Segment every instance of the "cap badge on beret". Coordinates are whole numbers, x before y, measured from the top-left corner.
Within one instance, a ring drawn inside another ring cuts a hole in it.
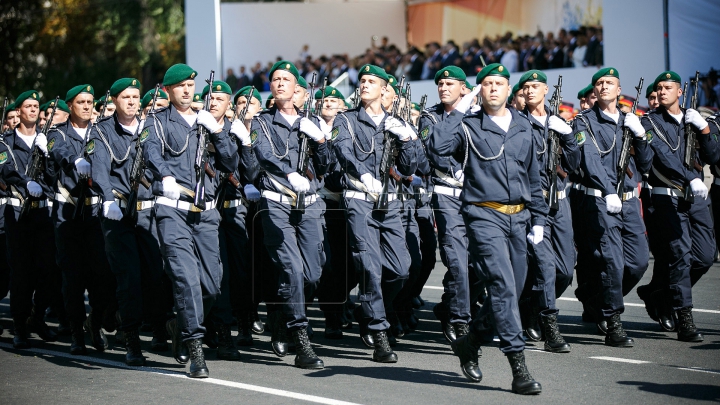
[[[290,64],[286,64],[285,67],[286,69],[290,69],[291,65],[290,67]]]
[[[216,88],[216,90],[219,90],[217,91],[221,90],[221,85],[217,85]]]
[[[501,72],[505,69],[504,68],[503,66],[499,66],[498,69],[499,72]]]
[[[107,102],[111,102],[112,101],[112,97],[110,96],[107,98]]]
[[[447,77],[449,76],[449,71],[446,70],[444,73],[444,76]]]
[[[666,78],[669,78],[667,79],[671,78],[671,74],[669,73],[667,73],[666,76]]]
[[[51,101],[53,102],[50,102],[50,107],[53,107],[55,105],[55,101]]]
[[[369,72],[370,70],[370,66],[366,66],[365,69],[366,72]]]
[[[194,71],[192,74],[191,72],[190,78],[193,79],[194,79],[195,75],[196,75]]]
[[[38,98],[37,97],[36,93],[32,93],[32,98],[34,99]]]
[[[132,85],[135,86],[136,84],[136,80],[132,80]]]
[[[610,69],[609,73],[612,75],[613,73],[614,75],[614,69]]]
[[[91,86],[87,86],[87,91],[90,91],[91,90]]]
[[[334,95],[336,91],[334,89],[333,91],[332,89],[331,94]]]
[[[538,76],[537,73],[533,73],[532,76],[534,79],[537,79]]]

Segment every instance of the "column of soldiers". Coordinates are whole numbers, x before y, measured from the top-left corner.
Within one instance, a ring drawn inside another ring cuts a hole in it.
[[[278,61],[269,72],[272,104],[263,110],[261,94],[249,85],[233,94],[226,82],[210,80],[200,94],[194,88],[198,72],[181,63],[168,69],[161,84],[143,94],[139,79],[119,78],[97,103],[91,84],[74,85],[61,100],[40,105],[37,90],[22,92],[7,110],[0,147],[3,256],[0,268],[0,294],[10,291],[15,349],[30,348],[30,332],[49,342],[64,334],[72,336],[71,354],[87,354],[86,337],[99,353],[109,348],[105,332],[114,332],[130,366],[145,366],[139,332],[152,331],[151,351],[167,351],[196,378],[209,377],[202,344],[217,350],[219,360],[240,360],[236,345],[254,345],[253,334],[272,331],[271,349],[279,358],[295,352],[294,366],[311,370],[325,367],[310,343],[314,333],[306,313],[317,298],[325,318],[325,338],[341,339],[355,320],[362,341],[377,363],[397,363],[396,341],[418,327],[413,310],[423,305],[419,295],[434,265],[437,246],[445,268],[442,300],[432,309],[467,379],[481,382],[480,349],[498,337],[513,373],[512,390],[520,394],[540,394],[542,387],[529,373],[524,358],[525,340],[544,341],[544,350],[558,354],[572,351],[559,330],[557,300],[576,278],[576,296],[584,306],[583,321],[594,323],[609,347],[631,347],[634,343],[623,328],[624,297],[637,286],[648,266],[650,251],[656,259],[651,282],[637,289],[650,317],[685,342],[703,341],[692,319],[692,288],[712,264],[716,247],[708,190],[703,181],[703,165],[710,164],[715,175],[720,156],[718,115],[705,119],[693,108],[681,108],[681,78],[671,70],[659,75],[645,93],[651,111],[642,117],[619,111],[620,75],[615,67],[600,69],[577,95],[583,111],[570,123],[558,116],[559,88],[548,105],[547,75],[535,69],[525,73],[513,88],[508,70],[497,62],[481,69],[472,87],[462,69],[450,65],[435,74],[440,103],[426,109],[409,99],[410,89],[376,65],[361,67],[353,109],[333,86],[308,84],[290,61]],[[48,307],[60,320],[56,333],[44,321]],[[617,169],[626,145],[631,145],[628,166]],[[258,304],[266,302],[267,324],[260,322]],[[683,152],[691,140],[691,165]],[[357,287],[357,304],[349,297]],[[91,308],[86,314],[85,291]]]

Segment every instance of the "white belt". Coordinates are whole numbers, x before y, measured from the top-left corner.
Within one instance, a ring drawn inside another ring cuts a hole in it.
[[[683,192],[680,190],[672,188],[660,187],[654,187],[652,190],[652,194],[655,195],[660,195],[673,196],[681,198],[683,197]]]
[[[622,201],[627,201],[633,198],[637,198],[638,196],[638,190],[636,189],[631,190],[633,191],[622,193]],[[603,197],[603,194],[601,190],[590,188],[586,188],[585,193],[596,197]]]
[[[294,199],[290,197],[283,194],[267,190],[262,190],[261,196],[269,200],[292,206],[295,206]],[[317,198],[317,194],[313,194],[305,196],[305,205],[308,206],[316,202]]]
[[[6,201],[7,204],[13,206],[17,207],[21,207],[22,205],[21,201],[20,200],[16,198],[8,197]]]
[[[223,202],[223,208],[235,208],[242,205],[242,206],[249,207],[249,205],[247,201],[241,198],[242,199],[227,200]]]
[[[155,201],[156,204],[164,205],[186,211],[195,212],[201,212],[210,210],[215,208],[216,203],[213,201],[206,202],[206,206],[205,211],[197,207],[192,203],[179,200],[173,200],[166,197],[157,197]]]
[[[459,197],[462,191],[462,189],[455,188],[438,185],[435,185],[433,191],[434,193],[455,197]]]
[[[4,205],[8,202],[8,198],[4,197],[2,198],[0,198],[0,206]]]
[[[362,192],[358,191],[349,190],[345,190],[343,194],[345,198],[350,198],[362,200],[375,202],[377,199],[367,193]],[[397,193],[388,193],[387,197],[388,203],[397,199]]]
[[[318,194],[324,199],[328,199],[339,203],[342,197],[342,193],[338,192],[334,192],[324,187],[319,190],[318,189]]]
[[[51,201],[47,199],[43,199],[45,200],[35,201],[29,201],[31,210],[32,209],[36,209],[48,207],[52,207],[52,201]],[[13,206],[22,206],[22,204],[19,199],[11,198],[10,197],[8,202]]]
[[[557,199],[560,200],[565,199],[567,195],[566,190],[559,190],[561,191],[556,191]],[[543,195],[547,198],[549,193],[548,191],[544,190],[543,191]]]
[[[142,201],[137,201],[137,206],[136,210],[138,211],[142,211],[151,208],[155,205],[155,200],[144,200]],[[122,208],[126,208],[128,203],[124,200],[119,199],[115,199],[115,201],[121,209]]]
[[[101,201],[100,197],[96,196],[94,197],[89,197],[85,199],[85,205],[87,206],[99,204]],[[68,203],[69,201],[65,198],[63,194],[59,193],[55,193],[55,201],[56,201],[64,203]],[[73,202],[69,203],[75,204],[74,200]]]
[[[647,181],[643,181],[641,187],[644,189],[652,190],[653,188]]]
[[[581,184],[577,183],[572,185],[572,188],[579,191],[585,191],[586,187]]]

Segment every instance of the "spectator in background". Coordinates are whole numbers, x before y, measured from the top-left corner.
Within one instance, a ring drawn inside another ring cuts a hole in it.
[[[576,46],[572,52],[572,63],[574,67],[584,67],[584,61],[587,49],[587,37],[584,35],[579,35],[576,42]]]
[[[513,73],[518,71],[518,54],[515,43],[511,40],[505,44],[504,49],[503,55],[500,59],[500,63],[507,68],[509,72]]]
[[[554,41],[553,40],[554,46],[550,51],[548,57],[548,64],[550,69],[561,68],[565,67],[565,56],[563,51],[561,47],[561,42],[558,40]]]
[[[246,67],[242,64],[239,68],[239,76],[237,80],[237,85],[238,89],[242,88],[251,84],[251,81],[246,72]],[[233,91],[235,91],[234,88]]]
[[[437,42],[433,42],[426,44],[426,60],[423,67],[422,76],[422,80],[427,80],[434,79],[434,76],[439,69],[440,71],[440,61],[442,57],[441,53],[440,46]]]
[[[225,81],[230,87],[233,93],[238,89],[239,89],[238,84],[238,79],[234,74],[234,72],[232,68],[228,68],[226,74]]]
[[[595,55],[596,57],[596,49],[600,46],[600,42],[596,34],[596,30],[591,27],[587,30],[589,37],[589,39],[585,55],[583,61],[583,66],[593,66],[597,65]]]

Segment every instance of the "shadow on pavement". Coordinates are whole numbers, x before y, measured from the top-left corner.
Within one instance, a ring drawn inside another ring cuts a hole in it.
[[[639,390],[653,393],[694,400],[699,400],[720,401],[720,387],[716,386],[695,384],[658,384],[650,382],[632,381],[619,381],[618,384],[630,386],[637,386]]]

